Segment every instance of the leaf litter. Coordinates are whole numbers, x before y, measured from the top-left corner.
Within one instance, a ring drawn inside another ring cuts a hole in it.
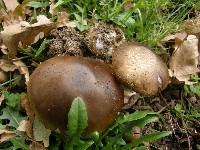
[[[199,52],[198,47],[199,41],[196,35],[189,35],[185,36],[185,33],[179,33],[175,38],[175,46],[174,51],[170,59],[169,64],[170,73],[171,77],[176,77],[176,80],[177,78],[179,82],[184,82],[187,84],[191,84],[190,80],[191,76],[196,74],[200,71],[198,67],[199,62]]]
[[[69,22],[68,18],[68,14],[64,12],[60,12],[59,11],[60,15],[56,12],[52,2],[53,14],[58,15],[58,20],[57,25],[44,16],[38,16],[38,22],[33,24],[25,21],[21,18],[15,19],[17,18],[11,19],[11,23],[8,22],[4,23],[4,29],[1,33],[0,39],[2,38],[3,43],[0,42],[1,48],[5,55],[7,55],[10,53],[6,53],[6,49],[15,56],[19,47],[26,47],[36,42],[45,35],[48,35],[51,29],[55,28],[55,26],[59,27],[68,26],[74,28],[75,26],[73,22]],[[183,82],[187,84],[191,84],[190,79],[191,75],[197,74],[199,71],[198,66],[200,57],[199,56],[199,51],[198,46],[199,42],[197,36],[200,32],[200,28],[199,24],[200,16],[199,16],[194,20],[190,20],[186,21],[185,25],[185,29],[186,33],[184,32],[179,33],[172,36],[167,40],[175,40],[174,50],[171,57],[169,61],[169,65],[170,73],[171,77],[175,77],[179,82]],[[15,127],[20,131],[26,132],[29,137],[32,137],[31,134],[35,135],[33,140],[42,141],[47,148],[49,139],[50,131],[46,129],[37,117],[34,120],[34,115],[29,103],[27,97],[23,97],[21,101],[22,108],[24,109],[29,118],[25,119],[12,109],[2,109],[3,113],[0,118],[10,120],[10,122],[7,126]],[[12,72],[18,69],[20,73],[24,75],[27,83],[29,79],[29,72],[28,68],[24,62],[20,61],[7,61],[6,59],[2,59],[0,67],[4,72]],[[42,150],[46,148],[41,144],[37,142],[32,142],[29,146],[30,149],[40,149]],[[140,105],[142,104],[141,100],[138,95],[134,99],[132,103],[130,108],[134,105]],[[126,101],[128,102],[130,98],[135,94],[132,91],[127,93]],[[13,135],[6,130],[2,132],[4,134],[8,134],[8,138]],[[12,11],[16,10],[14,6],[9,6],[8,10]],[[155,105],[155,107],[161,108],[158,110],[162,110],[162,106]],[[155,99],[151,101],[160,101],[162,101],[158,98],[159,100]],[[7,4],[11,1],[4,0]],[[1,97],[2,101],[3,102],[5,98]],[[13,112],[16,115],[12,115]],[[15,119],[18,122],[14,122]],[[29,133],[32,131],[34,133]],[[133,7],[132,5],[129,7]],[[155,104],[154,102],[151,103]]]

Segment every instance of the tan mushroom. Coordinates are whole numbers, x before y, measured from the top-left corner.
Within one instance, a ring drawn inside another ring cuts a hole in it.
[[[52,58],[44,62],[32,73],[28,87],[28,93],[31,105],[35,111],[40,117],[43,122],[47,128],[54,129],[58,128],[62,131],[66,130],[67,118],[67,112],[69,111],[72,101],[77,97],[81,97],[86,104],[88,115],[88,124],[87,133],[94,131],[103,132],[107,127],[111,125],[117,116],[123,105],[123,92],[116,81],[112,74],[111,68],[110,68],[105,64],[101,62],[91,59],[81,57],[65,56],[61,56]]]
[[[134,42],[126,42],[122,44],[116,49],[114,49],[113,56],[113,63],[112,61],[113,68],[117,78],[123,83],[130,88],[141,94],[148,96],[155,95],[158,91],[159,89],[163,89],[167,87],[169,80],[168,69],[166,65],[161,59],[159,56],[158,56],[148,48],[144,46]]]

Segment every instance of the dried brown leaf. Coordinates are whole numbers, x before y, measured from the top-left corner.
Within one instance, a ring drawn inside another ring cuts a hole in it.
[[[25,62],[24,64],[21,60],[16,60],[18,61],[14,61],[13,63],[18,69],[20,73],[21,74],[25,76],[26,85],[28,83],[29,79],[29,71],[26,65],[25,66]]]
[[[7,10],[10,11],[14,11],[15,9],[19,4],[17,0],[3,0]]]
[[[70,22],[69,19],[69,14],[67,12],[63,11],[59,12],[57,14],[58,17],[57,22],[57,27],[64,27],[65,26],[74,28],[75,26],[76,28],[76,24],[74,22]]]
[[[8,48],[11,53],[11,56],[15,56],[17,52],[17,49],[19,45],[19,43],[23,46],[21,47],[25,47],[36,42],[39,38],[37,37],[40,37],[41,33],[43,33],[43,35],[48,35],[49,32],[54,28],[55,28],[55,23],[51,22],[46,16],[40,15],[37,17],[37,21],[39,22],[30,25],[28,22],[22,21],[19,22],[14,24],[9,25],[4,27],[4,30],[0,33],[1,39],[2,37],[3,42]]]
[[[47,150],[47,148],[46,148],[41,144],[37,142],[32,142],[29,146],[29,150]]]
[[[2,43],[1,45],[0,43],[0,48],[1,52],[5,55],[8,55],[8,50],[6,46]]]
[[[167,42],[173,40],[177,39],[175,40],[182,42],[187,38],[188,34],[187,33],[183,31],[184,32],[179,32],[175,34],[171,34],[162,39],[162,42]]]
[[[27,84],[29,80],[29,72],[27,66],[20,60],[14,61],[10,61],[3,59],[1,59],[0,62],[0,69],[6,72],[10,72],[9,71],[11,72],[17,69],[19,70],[20,74],[24,75],[25,76],[25,80]]]
[[[188,39],[183,40],[183,38],[179,38],[179,39],[175,41],[175,49],[169,63],[170,71],[170,75],[177,78],[176,79],[181,82],[185,82],[187,84],[191,83],[189,81],[191,75],[198,73],[200,70],[197,68],[198,62],[199,53],[198,48],[198,38],[194,35],[190,35],[186,38]]]
[[[27,136],[31,138],[33,138],[33,132],[31,122],[28,120],[23,120],[19,123],[19,127],[16,129],[19,131],[26,132]]]
[[[12,138],[16,137],[16,134],[10,131],[6,130],[0,130],[0,143],[7,141]]]
[[[17,69],[17,66],[10,62],[10,61],[3,59],[1,59],[0,62],[0,69],[6,72],[12,71],[11,72]]]
[[[30,106],[29,99],[28,101],[28,96],[24,94],[24,97],[23,95],[21,99],[20,103],[21,101],[21,106],[23,110],[25,110],[26,113],[29,118],[31,125],[33,123],[34,119],[34,113]]]

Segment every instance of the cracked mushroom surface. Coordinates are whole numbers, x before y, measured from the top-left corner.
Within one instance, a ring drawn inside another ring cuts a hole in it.
[[[46,61],[39,65],[39,67],[35,69],[30,78],[28,86],[28,93],[30,102],[33,109],[40,117],[46,127],[53,130],[59,128],[61,132],[65,132],[67,125],[67,112],[69,111],[72,101],[77,97],[81,97],[85,102],[88,115],[88,126],[85,132],[90,133],[96,131],[102,132],[109,126],[112,124],[123,106],[123,90],[122,90],[112,74],[112,70],[109,66],[104,63],[92,59],[80,57],[68,56],[59,56],[50,59]]]
[[[49,45],[49,49],[47,53],[49,57],[60,56],[83,56],[84,51],[86,46],[85,45],[83,41],[83,35],[79,34],[74,28],[70,27],[60,27],[62,28],[53,29],[50,33],[50,37],[52,37],[53,38],[48,41],[50,41]]]
[[[143,95],[147,96],[151,96],[156,94],[159,90],[160,89],[165,89],[167,86],[169,82],[169,78],[168,69],[167,65],[163,62],[159,56],[158,56],[148,48],[144,46],[134,42],[126,42],[122,44],[116,49],[114,49],[112,60],[112,63],[115,74],[118,79],[124,84],[135,91]]]
[[[121,29],[110,24],[106,24],[101,22],[97,23],[96,23],[94,27],[91,28],[87,34],[86,39],[87,39],[86,43],[91,52],[98,56],[109,57],[111,57],[113,49],[120,45],[125,39],[125,37],[122,30]]]

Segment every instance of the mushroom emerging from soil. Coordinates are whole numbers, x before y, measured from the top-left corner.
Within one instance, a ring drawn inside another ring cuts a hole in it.
[[[53,130],[58,128],[62,131],[66,130],[67,118],[67,112],[69,111],[72,101],[77,97],[81,97],[85,102],[88,114],[88,127],[86,130],[87,133],[91,133],[93,131],[97,131],[101,132],[105,130],[115,119],[123,106],[123,90],[119,86],[112,74],[110,67],[103,63],[92,59],[80,57],[68,56],[59,56],[50,59],[46,61],[39,65],[31,75],[30,80],[28,87],[28,93],[30,101],[34,111],[38,114],[46,127]]]
[[[146,47],[133,42],[127,42],[122,44],[116,49],[114,49],[113,56],[113,63],[112,61],[114,72],[115,70],[116,77],[123,83],[130,88],[131,88],[137,92],[146,96],[148,96],[155,95],[158,91],[159,89],[163,89],[167,87],[169,80],[168,68],[167,68],[166,64],[162,61],[160,57],[156,55],[156,54]]]
[[[114,26],[110,24],[101,23],[100,21],[100,23],[96,23],[95,27],[91,28],[88,33],[86,37],[87,40],[86,41],[87,45],[92,53],[93,53],[98,56],[109,57],[113,56],[112,55],[112,50],[116,47],[120,45],[125,39],[125,37],[121,29]]]
[[[53,29],[50,33],[51,39],[49,39],[50,43],[49,44],[48,56],[52,57],[57,56],[82,56],[84,52],[84,50],[86,46],[83,41],[83,36],[77,32],[74,28],[70,27],[60,27],[62,28]]]

